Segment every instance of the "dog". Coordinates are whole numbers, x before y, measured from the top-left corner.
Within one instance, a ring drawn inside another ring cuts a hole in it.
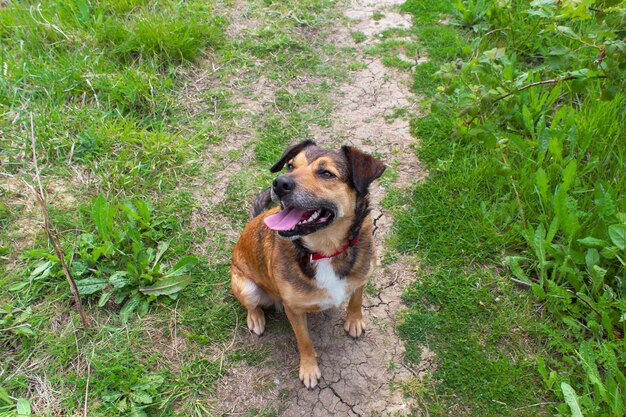
[[[246,226],[233,250],[231,269],[231,287],[235,296],[247,310],[247,324],[250,331],[260,336],[265,331],[265,317],[263,307],[282,305],[295,334],[300,358],[299,378],[309,390],[317,385],[321,377],[314,348],[307,328],[307,313],[339,307],[348,299],[344,329],[353,338],[359,338],[366,328],[362,311],[363,288],[374,267],[376,257],[368,193],[370,185],[384,173],[386,166],[381,161],[350,146],[342,146],[339,151],[321,149],[313,141],[307,140],[287,148],[280,159],[269,171],[276,173],[285,168],[285,172],[274,180],[271,187],[258,195],[253,207],[253,218]],[[271,201],[279,203],[277,207],[270,208]]]

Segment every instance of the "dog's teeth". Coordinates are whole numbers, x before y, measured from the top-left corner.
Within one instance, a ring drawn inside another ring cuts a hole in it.
[[[316,210],[309,218],[309,220],[315,220],[320,214],[321,210]]]

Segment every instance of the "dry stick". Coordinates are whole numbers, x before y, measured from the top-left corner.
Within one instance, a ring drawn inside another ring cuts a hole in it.
[[[576,79],[580,79],[580,77],[572,76],[564,76],[566,77],[555,78],[557,79],[544,80],[531,83],[516,89],[493,100],[490,104],[492,105],[517,93],[525,90],[530,88],[542,85],[552,85],[560,83],[566,81],[571,81]],[[470,126],[474,121],[477,118],[483,113],[479,111],[479,113],[475,115],[468,121],[464,122],[465,126]],[[590,77],[587,79],[604,79],[608,76],[601,76]]]
[[[88,398],[89,394],[90,372],[90,360],[91,359],[87,358],[87,376],[85,392],[83,411],[83,416],[86,417],[88,416]],[[95,347],[92,347],[91,358],[93,358],[94,351]]]
[[[50,219],[46,203],[37,160],[33,116],[31,111],[30,116],[31,138],[33,158],[36,178],[39,189],[39,193],[35,192],[38,201],[42,209],[43,223],[43,227],[54,250],[58,258],[71,290],[83,327],[86,328],[90,327],[88,319],[84,312],[76,284],[66,264],[64,254],[60,246],[58,234]]]

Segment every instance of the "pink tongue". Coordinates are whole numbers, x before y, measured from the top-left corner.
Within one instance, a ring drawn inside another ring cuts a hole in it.
[[[288,207],[276,214],[269,216],[264,219],[265,224],[272,230],[283,231],[289,230],[299,222],[302,216],[307,210],[292,207]]]

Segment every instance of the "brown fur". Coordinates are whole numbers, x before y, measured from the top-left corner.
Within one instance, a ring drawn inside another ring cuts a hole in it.
[[[288,162],[294,165],[285,175],[294,179],[299,193],[325,201],[332,201],[338,210],[333,224],[294,240],[285,239],[264,224],[265,218],[280,211],[279,207],[260,213],[261,205],[269,203],[266,193],[255,203],[255,217],[248,223],[234,248],[231,269],[231,285],[234,294],[248,311],[248,328],[258,335],[264,333],[265,319],[262,308],[281,301],[295,334],[300,354],[300,378],[308,388],[314,387],[321,375],[317,365],[316,354],[308,333],[306,314],[327,308],[330,295],[325,288],[318,287],[316,279],[316,261],[309,261],[309,252],[315,252],[328,256],[338,251],[358,234],[359,243],[331,259],[332,267],[336,275],[344,282],[349,300],[344,328],[353,337],[359,337],[365,329],[361,308],[363,287],[375,264],[375,248],[372,232],[372,221],[369,214],[367,190],[372,181],[381,176],[385,168],[381,162],[351,147],[343,147],[340,152],[324,150],[307,141],[288,148],[281,159],[271,170],[279,170]],[[320,178],[320,170],[327,170],[336,176],[331,179]]]

